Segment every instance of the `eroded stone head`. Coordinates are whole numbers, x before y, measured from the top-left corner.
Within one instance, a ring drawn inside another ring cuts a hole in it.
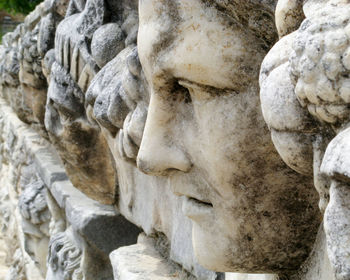
[[[252,15],[245,14],[247,7],[258,3],[233,1],[230,5],[222,3],[213,5],[197,1],[183,1],[169,2],[151,0],[139,2],[140,22],[138,37],[138,52],[150,94],[150,100],[145,128],[137,158],[137,166],[148,175],[167,177],[174,193],[184,197],[183,212],[193,220],[193,239],[194,249],[199,262],[207,268],[220,271],[261,272],[287,272],[297,269],[307,256],[312,246],[319,222],[316,193],[309,178],[297,174],[285,166],[274,149],[260,110],[257,79],[261,61],[276,37],[276,31],[262,29],[258,36],[259,18],[273,26],[272,12],[273,2],[261,2],[261,9],[255,9]]]

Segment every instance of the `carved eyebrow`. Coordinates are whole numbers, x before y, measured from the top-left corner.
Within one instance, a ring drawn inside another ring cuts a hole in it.
[[[157,57],[159,57],[161,53],[165,52],[169,52],[169,50],[174,46],[174,42],[176,38],[177,31],[178,25],[180,21],[180,17],[178,11],[176,1],[165,1],[163,7],[162,16],[169,20],[167,23],[166,20],[163,20],[163,27],[165,30],[160,30],[156,40],[152,43],[151,48],[152,60],[157,64]],[[167,25],[167,28],[164,27]]]
[[[237,94],[239,93],[237,90],[228,88],[219,88],[208,85],[203,84],[192,81],[191,81],[184,79],[179,79],[177,83],[186,88],[198,89],[203,90],[210,93],[214,95],[228,95],[233,93]]]

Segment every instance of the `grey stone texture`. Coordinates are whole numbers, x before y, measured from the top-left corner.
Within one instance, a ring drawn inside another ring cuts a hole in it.
[[[93,34],[91,45],[91,49],[92,55],[96,61],[98,66],[101,68],[107,63],[113,59],[119,52],[123,50],[125,46],[124,43],[125,40],[123,32],[119,25],[115,23],[110,23],[102,26]]]
[[[14,190],[15,196],[19,195],[19,204],[15,206],[18,213],[17,223],[22,220],[21,232],[23,232],[24,247],[23,251],[34,259],[44,277],[48,268],[48,279],[62,279],[59,273],[71,273],[71,271],[65,271],[64,267],[57,270],[52,255],[55,251],[58,255],[57,249],[48,250],[64,232],[69,230],[75,244],[82,256],[81,260],[76,266],[81,272],[84,279],[112,279],[112,267],[109,261],[108,256],[111,251],[119,247],[135,243],[140,229],[126,220],[113,206],[103,205],[87,197],[73,186],[66,175],[62,164],[52,146],[35,131],[19,120],[10,107],[2,100],[1,107],[1,136],[10,140],[5,148],[9,155],[2,160],[11,167],[9,172],[3,167],[4,177],[14,173],[11,178],[14,182],[19,181],[24,190]],[[31,280],[40,278],[32,278],[27,271],[24,276]],[[75,254],[58,254],[64,258]],[[46,259],[49,255],[49,262],[46,267]],[[6,133],[13,136],[9,138]],[[66,278],[70,279],[81,279],[79,278]],[[71,269],[68,264],[67,269]]]
[[[286,30],[289,23],[290,30],[281,36],[285,35],[272,49],[266,57],[262,65],[260,77],[261,93],[261,99],[264,117],[271,130],[273,142],[280,155],[289,166],[298,172],[313,177],[315,186],[320,196],[319,207],[324,216],[323,226],[319,232],[317,240],[324,240],[316,243],[314,251],[309,258],[313,261],[304,265],[304,271],[309,271],[298,278],[307,279],[350,279],[349,262],[347,258],[349,249],[347,245],[349,233],[348,222],[348,199],[347,138],[348,116],[347,83],[349,71],[347,64],[347,50],[349,46],[348,27],[349,20],[347,11],[350,7],[346,1],[311,1],[304,1],[303,5],[292,1],[282,1],[280,10],[296,15],[303,13],[305,18],[300,25],[295,24],[299,19],[294,21],[286,20],[282,29]],[[281,12],[276,15],[281,23],[285,12]]]
[[[112,252],[110,256],[111,262],[116,264],[114,267],[114,278],[120,280],[135,280],[139,279],[152,280],[161,280],[172,279],[176,280],[185,279],[191,279],[186,273],[177,267],[177,269],[166,261],[155,248],[155,241],[140,234],[137,244],[130,246],[120,248]]]
[[[155,280],[159,279],[204,280],[350,280],[349,134],[350,5],[348,0],[217,0],[213,1],[115,0],[45,0],[11,33],[4,36],[0,51],[0,221],[7,271],[6,279],[87,280]]]

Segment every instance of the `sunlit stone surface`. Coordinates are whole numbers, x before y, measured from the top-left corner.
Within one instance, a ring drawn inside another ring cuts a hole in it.
[[[56,280],[164,280],[168,279],[229,280],[350,280],[349,162],[350,42],[350,4],[344,0],[228,0],[205,1],[201,0],[44,0],[14,32],[5,35],[0,50],[0,222],[3,244],[0,265],[5,264],[5,280],[37,279]]]

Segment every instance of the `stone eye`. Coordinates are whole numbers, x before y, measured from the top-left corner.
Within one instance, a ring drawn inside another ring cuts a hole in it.
[[[184,92],[184,101],[187,105],[187,103],[192,103],[192,100],[190,92],[188,89],[182,86],[181,87],[183,88]]]
[[[186,103],[187,104],[192,102],[192,100],[189,89],[183,86],[178,82],[175,82],[171,90],[172,97],[173,101],[182,102]]]

